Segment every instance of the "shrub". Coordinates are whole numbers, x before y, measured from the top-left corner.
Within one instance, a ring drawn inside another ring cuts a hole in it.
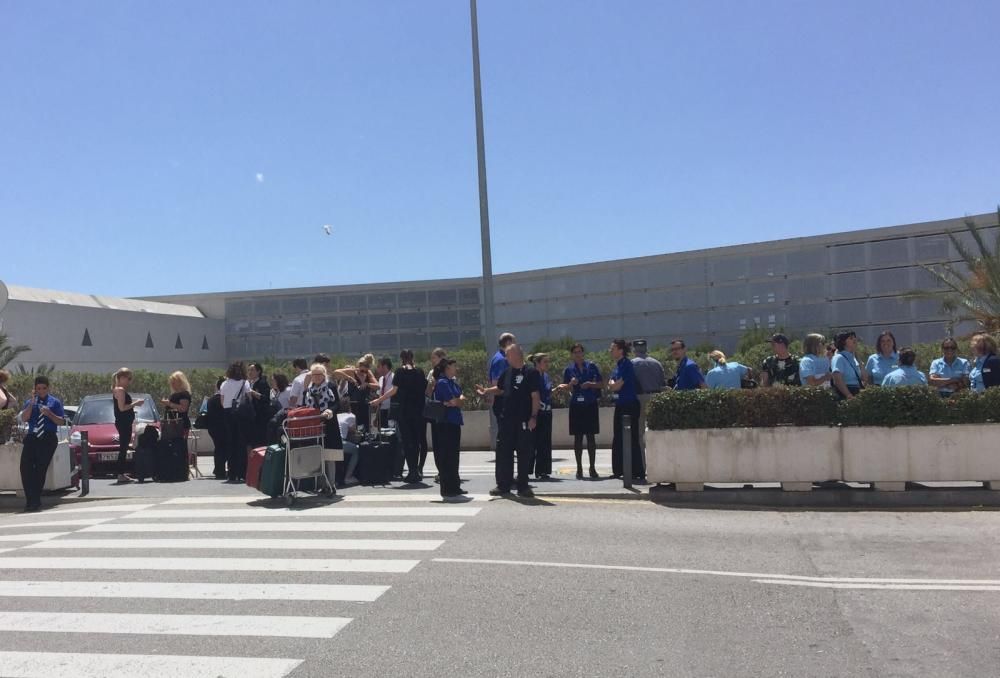
[[[11,439],[14,430],[16,419],[18,413],[17,409],[0,410],[0,444],[4,443]]]
[[[925,425],[946,422],[948,408],[936,390],[927,386],[906,386],[891,388],[869,388],[862,391],[854,398],[841,404],[839,410],[839,422],[846,426],[884,426]]]
[[[1000,422],[1000,389],[991,389],[981,394],[965,391],[946,399],[941,398],[934,388],[922,387],[867,388],[851,401],[837,402],[830,390],[818,388],[775,388],[740,390],[706,389],[694,391],[668,391],[654,396],[646,413],[649,427],[656,430],[703,428],[799,426],[893,426]]]

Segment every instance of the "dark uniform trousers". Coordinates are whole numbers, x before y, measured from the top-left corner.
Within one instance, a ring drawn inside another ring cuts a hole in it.
[[[425,421],[421,412],[402,412],[398,422],[400,439],[400,443],[409,474],[416,475],[420,468],[421,438],[424,434]],[[401,470],[401,463],[397,470]]]
[[[22,450],[20,462],[20,473],[27,507],[37,507],[41,505],[41,497],[48,468],[58,444],[58,439],[55,432],[47,431],[38,436],[32,434],[25,439]]]
[[[631,420],[631,434],[630,438],[632,466],[631,470],[633,477],[645,477],[645,472],[643,451],[640,445],[639,428],[640,403],[637,401],[627,403],[619,403],[615,406],[613,422],[612,463],[613,474],[620,477],[623,473],[623,451],[624,443],[623,418],[627,415]]]
[[[529,487],[529,479],[534,463],[534,432],[528,430],[520,420],[503,418],[499,422],[499,428],[497,442],[495,472],[497,487],[504,491],[510,490],[514,483],[514,459],[515,451],[517,456],[517,489],[525,489]]]
[[[551,475],[552,471],[552,423],[553,417],[551,409],[538,412],[537,424],[534,434],[535,445],[534,450],[534,471],[536,476]]]

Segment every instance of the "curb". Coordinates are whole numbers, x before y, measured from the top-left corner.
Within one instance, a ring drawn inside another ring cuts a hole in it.
[[[779,489],[764,488],[754,489],[724,489],[707,487],[702,492],[678,492],[673,487],[655,486],[650,488],[648,497],[653,503],[680,508],[707,508],[741,510],[746,509],[779,510],[783,509],[886,510],[912,509],[923,510],[991,510],[1000,508],[1000,492],[976,488],[910,489],[896,492],[870,489],[816,489],[806,492],[790,492]]]

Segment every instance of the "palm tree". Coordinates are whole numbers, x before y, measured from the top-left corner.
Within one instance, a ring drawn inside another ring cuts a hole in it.
[[[31,350],[29,346],[25,345],[11,345],[7,334],[0,332],[0,369],[9,364],[20,355]]]
[[[946,288],[942,301],[942,309],[949,313],[976,320],[984,332],[993,333],[1000,331],[1000,231],[992,243],[987,242],[987,237],[972,219],[965,219],[965,227],[975,246],[971,248],[958,237],[958,233],[949,232],[948,236],[962,261],[958,266],[948,263],[936,265],[920,265]],[[917,297],[939,296],[940,293],[916,292]],[[1000,221],[1000,205],[996,213]],[[960,270],[963,264],[968,270]]]

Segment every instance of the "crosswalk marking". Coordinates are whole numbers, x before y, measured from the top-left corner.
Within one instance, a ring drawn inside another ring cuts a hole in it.
[[[119,520],[152,519],[246,518],[263,519],[271,517],[284,519],[293,518],[302,519],[328,517],[470,517],[478,514],[482,507],[450,506],[423,507],[419,506],[404,506],[402,507],[328,507],[298,510],[284,507],[271,509],[259,508],[205,509],[198,508],[145,510],[121,516]]]
[[[228,550],[237,549],[294,551],[299,550],[368,550],[433,551],[443,544],[443,540],[403,539],[325,539],[320,540],[286,539],[247,539],[187,538],[167,539],[153,538],[131,539],[71,539],[45,541],[27,545],[23,549],[43,548],[52,550],[71,549],[211,549]]]
[[[352,618],[336,617],[270,616],[160,614],[146,614],[23,612],[0,611],[0,631],[24,632],[143,634],[212,636],[315,638],[332,638],[350,622]]]
[[[88,526],[95,525],[112,520],[114,518],[96,518],[92,519],[58,520],[26,523],[0,523],[0,529],[17,528],[39,528],[81,526]]]
[[[65,535],[71,533],[67,532],[51,532],[49,533],[30,533],[10,534],[0,535],[0,542],[10,542],[29,541],[46,540]]]
[[[224,657],[160,655],[106,654],[0,651],[0,664],[5,678],[37,678],[56,675],[78,678],[134,678],[139,675],[148,678],[283,678],[303,662],[299,659]]]
[[[158,504],[117,504],[111,505],[101,504],[97,504],[78,507],[54,509],[47,514],[51,515],[62,515],[74,513],[113,513],[132,512],[147,509],[157,505]]]
[[[215,583],[141,582],[113,582],[89,581],[85,582],[59,581],[0,581],[0,596],[21,597],[116,598],[186,599],[195,600],[274,600],[374,602],[390,587],[373,585],[297,584],[271,584],[249,583],[231,584]]]
[[[333,506],[337,506],[341,504],[391,502],[428,502],[439,503],[443,500],[437,492],[405,492],[401,491],[397,494],[369,494],[343,495]],[[241,504],[248,505],[258,500],[252,497],[240,496],[220,496],[218,497],[182,497],[172,498],[162,503],[166,505],[224,504]],[[470,500],[490,500],[489,495],[472,494],[464,496]]]
[[[360,521],[348,522],[275,522],[179,523],[115,523],[90,526],[78,531],[89,533],[145,533],[164,532],[168,533],[185,532],[321,532],[456,532],[463,526],[462,522],[364,522]]]
[[[418,564],[419,560],[393,559],[354,559],[308,558],[285,559],[277,558],[182,558],[160,557],[0,557],[0,570],[30,569],[81,570],[175,571],[314,572],[408,573]]]

